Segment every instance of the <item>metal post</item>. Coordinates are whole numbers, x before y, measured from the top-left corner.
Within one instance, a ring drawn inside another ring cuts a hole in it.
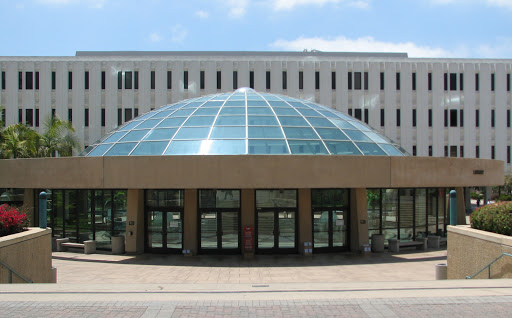
[[[39,220],[40,228],[46,229],[47,225],[47,195],[44,191],[40,193],[39,198]]]
[[[457,195],[455,190],[451,190],[450,193],[450,225],[457,225]]]

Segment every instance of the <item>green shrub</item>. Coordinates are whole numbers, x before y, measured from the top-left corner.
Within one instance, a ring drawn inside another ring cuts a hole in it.
[[[502,193],[497,199],[499,201],[512,201],[512,195],[510,194],[506,194]]]
[[[470,218],[472,228],[512,236],[512,202],[508,201],[500,202],[483,206],[474,211]]]

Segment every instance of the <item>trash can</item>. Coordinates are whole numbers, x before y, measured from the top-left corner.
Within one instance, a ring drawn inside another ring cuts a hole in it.
[[[125,237],[122,235],[118,235],[120,236],[112,236],[111,240],[112,250],[112,254],[124,254],[125,252]]]
[[[446,263],[442,263],[440,264],[436,264],[436,271],[435,276],[436,280],[447,280],[447,265]]]
[[[379,253],[384,252],[384,235],[382,234],[373,234],[371,238],[371,251],[374,253]]]

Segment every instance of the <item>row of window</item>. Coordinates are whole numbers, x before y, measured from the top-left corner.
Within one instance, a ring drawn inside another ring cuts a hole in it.
[[[369,85],[368,72],[347,72],[347,89],[352,90],[369,90]],[[124,89],[139,89],[139,71],[119,71],[117,75],[118,77],[118,89],[123,89],[123,72],[124,74]],[[464,74],[450,73],[444,73],[444,91],[451,91],[464,90]],[[25,72],[25,89],[30,90],[34,89],[39,90],[39,72]],[[222,72],[217,70],[216,77],[216,89],[222,89]],[[183,89],[189,89],[189,78],[188,71],[184,71],[183,76]],[[155,90],[156,84],[156,75],[155,71],[151,71],[150,76],[150,88]],[[401,90],[400,72],[396,72],[395,77],[395,82],[396,90]],[[304,85],[304,76],[303,71],[299,71],[298,77],[299,83],[299,89],[303,89]],[[85,71],[84,76],[84,89],[89,90],[89,71]],[[101,89],[106,89],[106,71],[101,71]],[[167,89],[172,89],[172,71],[167,71]],[[205,89],[205,71],[200,71],[200,89]],[[238,71],[233,71],[233,89],[238,89]],[[266,70],[266,89],[271,89],[271,72]],[[282,89],[287,89],[287,71],[282,71]],[[315,89],[320,89],[320,71],[315,71]],[[18,72],[18,89],[23,89],[23,72]],[[336,72],[331,72],[331,88],[336,90]],[[384,72],[380,72],[380,89],[384,91],[385,85],[385,79]],[[51,77],[51,88],[56,90],[56,72],[52,72]],[[432,89],[432,73],[428,73],[427,80],[427,87],[430,92]],[[250,71],[249,76],[249,86],[254,89],[254,71]],[[475,76],[475,91],[479,91],[480,85],[480,78],[478,72]],[[416,72],[412,73],[411,89],[416,91]],[[68,89],[73,89],[72,72],[68,71]],[[510,92],[511,88],[510,74],[506,74],[506,90]],[[492,73],[490,79],[491,91],[495,91],[495,74]],[[6,74],[2,71],[2,89],[6,90]]]

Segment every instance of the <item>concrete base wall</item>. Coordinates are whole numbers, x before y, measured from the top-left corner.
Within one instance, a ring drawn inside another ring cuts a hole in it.
[[[504,253],[512,254],[512,237],[484,231],[473,229],[468,226],[448,226],[448,246],[447,251],[448,273],[448,279],[464,279],[477,273],[478,271]],[[505,256],[491,266],[491,278],[512,278],[512,257]],[[486,270],[474,278],[484,279],[488,278],[488,271]]]
[[[0,260],[7,265],[26,278],[31,280],[35,283],[52,283],[52,262],[51,229],[29,228],[28,231],[2,237],[0,237]],[[9,275],[9,271],[4,266],[0,265],[0,283],[8,283]],[[13,283],[25,283],[22,279],[13,274]]]

